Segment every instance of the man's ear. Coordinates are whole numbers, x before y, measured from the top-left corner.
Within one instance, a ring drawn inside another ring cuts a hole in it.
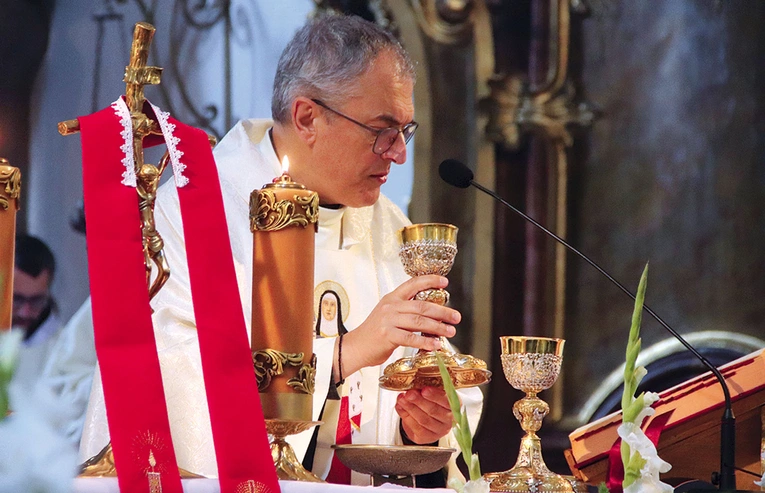
[[[316,138],[317,131],[316,122],[318,115],[317,106],[308,98],[300,96],[296,98],[292,104],[292,119],[294,128],[298,136],[309,146],[313,144]]]

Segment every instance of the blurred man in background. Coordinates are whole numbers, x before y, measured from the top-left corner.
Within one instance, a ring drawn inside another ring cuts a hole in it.
[[[37,382],[54,345],[61,327],[55,302],[51,295],[50,289],[55,273],[55,260],[51,251],[45,243],[33,236],[23,234],[17,236],[15,247],[15,263],[14,276],[12,325],[15,330],[24,330],[24,338],[14,379],[17,384],[33,387]]]

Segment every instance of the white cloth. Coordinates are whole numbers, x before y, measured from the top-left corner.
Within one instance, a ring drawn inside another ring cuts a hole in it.
[[[73,411],[72,419],[67,422],[62,430],[67,438],[74,444],[79,445],[87,406],[91,390],[94,372],[97,360],[95,350],[91,304],[89,296],[62,329],[43,369],[40,381],[47,387],[65,404]]]
[[[284,480],[279,480],[281,493],[383,493],[387,492],[410,493],[455,493],[450,489],[424,489],[412,488],[386,483],[376,488],[307,482]],[[73,493],[120,493],[117,478],[76,478],[73,483]],[[220,486],[217,480],[207,479],[183,479],[182,484],[184,493],[220,493]]]
[[[19,349],[18,363],[13,375],[12,383],[20,388],[33,389],[40,380],[43,368],[52,353],[61,329],[61,322],[55,313],[51,312],[28,340],[23,341]]]
[[[155,330],[171,427],[179,467],[210,477],[218,475],[204,387],[190,288],[177,191],[173,183],[160,187],[155,211],[157,227],[165,240],[165,251],[172,273],[168,282],[153,301]],[[252,282],[252,234],[249,228],[249,195],[280,174],[280,165],[267,132],[273,123],[266,120],[246,120],[238,123],[224,138],[214,151],[219,174],[237,279],[248,332],[250,323]],[[375,205],[362,208],[346,208],[342,218],[342,239],[336,247],[366,258],[369,270],[364,279],[367,288],[360,294],[368,303],[358,314],[359,321],[367,317],[369,307],[408,278],[399,261],[396,231],[409,222],[402,212],[382,195]],[[367,443],[400,444],[399,419],[394,409],[397,393],[379,389],[376,382],[385,365],[364,372],[364,417],[369,432],[362,434]],[[96,454],[109,440],[100,376],[96,373],[81,446],[81,457],[86,458]],[[328,391],[331,375],[334,338],[318,338],[313,345],[317,360],[316,386],[314,395],[313,418],[317,419]],[[460,392],[469,412],[471,428],[476,430],[482,403],[482,393],[476,388]],[[332,261],[330,241],[322,242],[321,215],[316,264],[325,269],[333,265],[336,270],[344,270],[345,266]],[[298,457],[303,457],[309,443],[312,430],[289,439]],[[399,348],[386,364],[413,353],[411,349]],[[449,434],[441,443],[456,448],[456,440]],[[453,463],[450,470],[459,474]]]

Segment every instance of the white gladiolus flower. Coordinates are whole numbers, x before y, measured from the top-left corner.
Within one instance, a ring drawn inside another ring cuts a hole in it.
[[[645,417],[652,415],[654,411],[647,402],[655,402],[655,394],[649,396],[647,392],[645,408],[639,413],[637,423],[622,423],[617,430],[620,437],[629,446],[631,457],[638,455],[646,461],[640,471],[640,475],[637,480],[624,489],[624,493],[670,493],[674,491],[672,487],[660,481],[660,473],[666,473],[671,469],[671,465],[659,457],[655,446],[646,435],[639,425]]]

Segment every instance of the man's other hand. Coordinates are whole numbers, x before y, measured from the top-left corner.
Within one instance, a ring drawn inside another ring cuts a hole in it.
[[[426,387],[419,390],[413,389],[399,394],[395,408],[401,419],[402,428],[409,440],[419,445],[427,445],[437,441],[451,431],[453,417],[445,391],[439,388]]]

